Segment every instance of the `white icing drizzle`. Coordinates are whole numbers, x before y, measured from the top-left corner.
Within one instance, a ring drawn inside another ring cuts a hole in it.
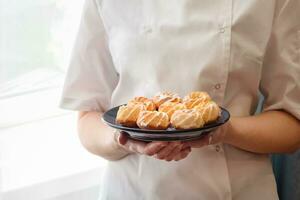
[[[172,117],[171,122],[175,127],[179,127],[184,129],[191,128],[195,128],[200,126],[204,124],[200,122],[203,122],[200,114],[198,111],[190,110],[178,110],[177,112],[176,110]],[[200,120],[202,121],[199,121]]]
[[[153,126],[160,127],[162,126],[164,121],[168,121],[168,117],[166,113],[154,111],[143,111],[139,117],[138,122],[138,124],[142,127],[146,127],[152,124]]]

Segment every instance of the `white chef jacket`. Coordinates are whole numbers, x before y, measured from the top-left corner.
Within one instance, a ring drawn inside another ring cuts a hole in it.
[[[300,69],[299,65],[300,31],[299,0],[248,0],[183,0],[179,1],[161,0],[86,0],[81,24],[64,88],[61,106],[68,109],[84,111],[105,111],[111,107],[124,103],[136,96],[145,96],[150,97],[160,91],[172,91],[183,96],[191,91],[200,90],[207,91],[218,104],[228,109],[232,116],[246,116],[253,115],[257,107],[260,91],[265,95],[264,110],[283,109],[300,119],[299,95],[300,91]],[[132,154],[118,161],[109,162],[103,180],[101,191],[101,199],[126,199],[131,200],[140,199],[153,200],[184,199],[225,200],[229,199],[246,200],[260,199],[265,200],[278,199],[274,177],[268,155],[250,153],[226,144],[216,144],[193,150],[187,158],[178,162],[166,162],[142,155]]]

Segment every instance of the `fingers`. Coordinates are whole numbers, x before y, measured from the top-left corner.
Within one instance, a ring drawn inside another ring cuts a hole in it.
[[[171,153],[166,156],[165,160],[168,161],[172,161],[177,155],[178,154],[182,151],[182,146],[184,145],[180,145],[176,147],[175,148]]]
[[[124,145],[126,149],[127,147],[129,151],[141,154],[145,153],[144,152],[145,147],[147,144],[146,142],[136,141],[137,140],[128,139],[126,144]]]
[[[169,145],[164,148],[159,152],[155,155],[156,158],[162,160],[169,161],[178,161],[183,159],[187,157],[191,151],[191,147],[187,145],[180,142],[171,142]]]
[[[184,159],[188,156],[191,151],[191,148],[188,148],[184,149],[184,150],[179,153],[181,154],[177,154],[173,159],[174,161],[178,161]]]
[[[181,150],[181,146],[182,146],[180,142],[170,142],[170,143],[156,154],[156,158],[160,159],[164,159],[170,154],[177,148],[180,148]]]
[[[118,143],[126,150],[133,153],[138,153],[142,154],[144,153],[144,149],[147,144],[148,143],[140,141],[134,140],[129,138],[127,133],[123,132],[120,132],[120,134],[118,138]]]
[[[121,131],[118,137],[118,142],[123,148],[129,152],[143,154],[150,156],[154,156],[158,159],[162,160],[171,161],[173,160],[178,161],[182,159],[186,158],[191,151],[191,147],[187,143],[177,142],[151,142],[149,143],[135,140],[131,139],[130,138],[127,133]]]
[[[185,142],[185,144],[193,148],[200,148],[209,144],[210,142],[210,137],[208,136],[206,136],[202,138],[197,140],[193,140],[191,141]]]
[[[118,138],[118,142],[122,145],[125,145],[128,139],[128,134],[122,131],[122,133],[121,131]]]
[[[168,142],[150,142],[152,143],[148,143],[145,148],[144,150],[144,154],[149,155],[147,156],[152,156],[156,154],[162,149],[168,145]]]

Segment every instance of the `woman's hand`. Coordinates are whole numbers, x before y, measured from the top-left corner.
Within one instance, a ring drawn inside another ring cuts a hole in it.
[[[154,157],[161,160],[170,161],[178,161],[183,159],[187,157],[191,151],[191,148],[200,148],[209,145],[225,142],[228,130],[231,126],[231,120],[208,135],[200,139],[191,141],[183,142],[148,142],[150,143],[134,140],[129,138],[127,134],[123,132],[121,132],[117,139],[118,145],[128,153],[135,153],[142,154]]]
[[[145,143],[147,142],[138,141],[130,139],[126,133],[122,132],[121,132],[117,139],[117,141],[121,148],[122,148],[129,153],[135,153],[142,154],[155,157],[156,158],[161,160],[170,161],[178,161],[183,159],[186,158],[191,151],[191,149],[188,145],[184,144],[181,142],[153,142]]]
[[[231,126],[231,121],[229,120],[228,122],[221,126],[204,137],[198,140],[194,140],[185,142],[184,141],[185,145],[189,146],[193,148],[200,148],[204,146],[209,145],[220,143],[222,143],[226,141],[226,136],[228,136],[229,129]]]

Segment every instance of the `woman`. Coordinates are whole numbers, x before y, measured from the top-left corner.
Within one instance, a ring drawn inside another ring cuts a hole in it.
[[[110,160],[104,176],[100,199],[207,199],[211,200],[222,199],[264,199],[277,199],[276,186],[268,154],[274,152],[291,152],[300,147],[300,86],[299,47],[300,41],[299,0],[279,1],[207,0],[160,1],[110,0],[87,0],[71,64],[65,84],[62,101],[62,107],[79,111],[79,135],[82,143],[90,152]],[[160,91],[170,91],[183,95],[196,90],[207,91],[216,102],[229,110],[232,116],[231,120],[212,134],[212,137],[190,142],[154,142],[146,143],[134,141],[122,134],[118,137],[114,130],[103,124],[100,119],[102,113],[111,107],[124,103],[135,96],[152,96]],[[259,90],[265,97],[263,114],[254,115],[259,99]]]

